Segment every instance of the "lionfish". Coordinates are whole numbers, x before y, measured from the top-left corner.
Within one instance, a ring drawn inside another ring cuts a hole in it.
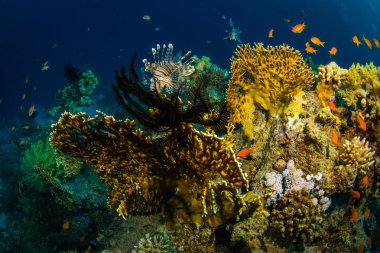
[[[190,55],[191,51],[189,51],[177,61],[173,55],[173,46],[170,42],[168,45],[164,44],[161,51],[161,46],[157,44],[156,48],[152,48],[153,60],[155,62],[151,63],[146,59],[142,59],[145,66],[145,71],[151,74],[150,83],[150,89],[153,91],[160,92],[164,89],[170,94],[174,92],[174,91],[178,91],[186,76],[193,74],[195,70],[194,66],[191,65],[194,61],[192,57],[186,60],[186,58]]]

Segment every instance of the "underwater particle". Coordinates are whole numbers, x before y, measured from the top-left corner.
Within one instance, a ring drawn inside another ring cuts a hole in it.
[[[145,15],[141,18],[144,20],[148,22],[152,21],[151,20],[151,16],[149,15]]]
[[[42,64],[41,69],[41,71],[46,71],[50,69],[49,61],[47,60]]]
[[[362,44],[356,35],[354,35],[352,39],[352,40],[356,45],[357,47],[361,46],[359,45]]]
[[[292,27],[292,32],[296,34],[300,34],[301,33],[305,30],[306,26],[305,22],[297,24],[296,25]]]
[[[22,96],[22,100],[25,100],[27,95],[27,93],[24,93]]]
[[[154,30],[157,32],[161,30],[161,28],[160,27],[156,27]]]

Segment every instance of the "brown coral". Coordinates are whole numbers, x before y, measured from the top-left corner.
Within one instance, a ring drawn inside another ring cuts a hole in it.
[[[366,174],[370,166],[374,164],[374,151],[370,148],[368,143],[364,137],[361,141],[359,137],[355,137],[350,141],[346,140],[343,145],[343,149],[340,154],[340,158],[343,162],[344,166],[348,169],[350,169]]]
[[[305,189],[297,191],[291,191],[282,197],[278,202],[274,204],[274,209],[271,214],[270,221],[270,227],[272,228],[281,235],[282,239],[287,242],[301,242],[305,243],[313,241],[319,237],[319,233],[320,225],[323,221],[322,214],[322,209],[320,205],[314,203],[313,198]]]
[[[130,213],[142,213],[159,211],[168,203],[178,204],[170,199],[181,199],[181,208],[185,208],[187,214],[200,213],[200,220],[190,217],[189,221],[202,221],[202,217],[209,213],[214,214],[222,212],[231,214],[228,208],[216,208],[217,204],[225,205],[229,203],[236,204],[232,213],[236,214],[240,204],[237,190],[247,187],[247,181],[231,149],[224,146],[221,138],[195,130],[190,124],[183,124],[178,131],[184,139],[180,142],[175,138],[168,139],[162,145],[158,145],[154,139],[143,134],[142,130],[136,130],[134,121],[128,120],[121,121],[99,112],[96,117],[90,118],[82,113],[75,115],[64,113],[58,123],[53,125],[53,131],[51,135],[51,142],[53,147],[57,148],[58,155],[81,159],[95,168],[105,182],[114,186],[108,203],[112,206],[118,206],[117,210],[121,216],[125,217]],[[223,197],[228,191],[231,197]],[[171,210],[176,207],[172,207],[165,210]]]

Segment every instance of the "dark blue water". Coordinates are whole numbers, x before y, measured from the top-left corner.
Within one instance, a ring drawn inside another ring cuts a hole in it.
[[[1,0],[0,5],[0,100],[0,117],[14,117],[19,111],[19,106],[28,107],[32,102],[41,108],[54,103],[53,94],[66,83],[63,74],[63,66],[68,63],[92,69],[100,79],[101,86],[108,89],[113,81],[113,72],[121,66],[127,64],[132,53],[137,52],[140,57],[149,57],[150,48],[157,43],[172,42],[177,50],[190,51],[199,56],[204,55],[210,56],[212,61],[225,68],[229,67],[229,60],[236,46],[234,42],[222,39],[226,36],[225,31],[228,27],[228,19],[232,18],[234,25],[242,31],[241,38],[243,43],[263,42],[274,45],[286,43],[304,52],[304,44],[313,35],[326,42],[326,49],[320,48],[318,54],[312,56],[316,63],[327,63],[331,60],[336,60],[342,67],[348,67],[355,62],[365,63],[371,61],[380,65],[380,49],[369,50],[364,44],[358,48],[351,41],[353,35],[364,36],[371,39],[379,35],[380,23],[380,2],[373,0],[358,0],[280,1],[224,1],[112,1],[90,0],[62,1],[29,1]],[[307,27],[304,33],[296,35],[291,32],[291,25],[306,22]],[[333,46],[338,47],[338,54],[330,60],[328,50]],[[40,67],[47,59],[52,68],[48,71],[42,72]],[[273,26],[275,30],[273,40],[267,37],[268,32]],[[153,18],[148,22],[142,19],[143,15],[149,15]],[[26,92],[27,97],[23,102],[20,97]],[[25,80],[28,75],[30,84],[25,85]],[[289,18],[291,23],[284,22],[283,18]],[[158,26],[160,31],[154,31]],[[227,20],[222,19],[223,14]]]

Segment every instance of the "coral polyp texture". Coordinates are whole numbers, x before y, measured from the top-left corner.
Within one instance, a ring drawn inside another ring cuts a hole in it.
[[[322,211],[322,207],[312,201],[313,197],[304,189],[300,190],[294,190],[289,192],[276,203],[275,202],[274,208],[271,214],[269,226],[273,228],[285,241],[292,242],[301,242],[308,243],[312,242],[319,237],[319,230],[323,221]]]
[[[305,63],[300,52],[287,45],[275,46],[268,46],[264,48],[263,44],[259,43],[253,46],[245,44],[238,47],[233,56],[230,70],[231,76],[227,93],[227,103],[233,112],[229,123],[241,123],[247,130],[252,128],[253,113],[257,102],[263,108],[271,113],[283,113],[288,105],[292,102],[295,96],[300,95],[300,92],[307,87],[311,86],[314,76],[310,67]]]
[[[346,139],[340,154],[340,158],[346,168],[357,171],[363,174],[366,174],[371,166],[375,163],[374,156],[375,152],[370,148],[368,143],[365,138],[361,139],[356,136],[350,141]]]
[[[125,218],[130,212],[138,214],[157,211],[164,206],[163,201],[171,197],[180,198],[192,201],[185,207],[191,209],[191,202],[198,201],[199,213],[201,217],[209,212],[215,215],[218,196],[218,182],[226,184],[223,191],[230,189],[242,189],[247,187],[247,181],[231,149],[224,147],[221,138],[194,130],[191,126],[186,124],[182,125],[180,131],[186,143],[182,146],[175,138],[162,145],[158,145],[153,138],[144,135],[142,131],[135,128],[135,123],[128,119],[121,121],[99,112],[95,118],[89,118],[83,113],[75,115],[64,113],[58,123],[53,125],[53,131],[51,135],[51,142],[53,147],[57,148],[58,155],[70,156],[92,165],[107,183],[113,185],[112,192],[109,199],[109,204],[117,207],[119,214]],[[239,199],[236,191],[231,191],[232,198]]]

